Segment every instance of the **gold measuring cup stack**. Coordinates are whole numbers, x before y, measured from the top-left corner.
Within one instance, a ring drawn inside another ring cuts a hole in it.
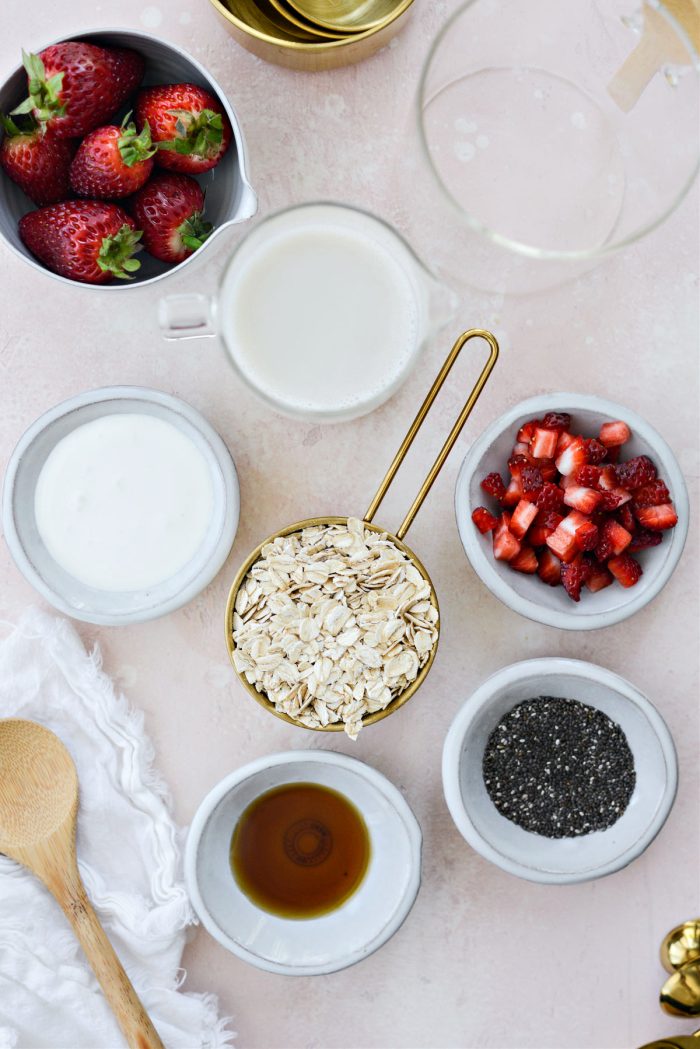
[[[439,611],[437,597],[429,573],[418,557],[403,541],[412,523],[446,460],[483,389],[497,361],[499,350],[497,341],[491,332],[480,329],[471,329],[461,334],[453,346],[399,448],[387,472],[363,517],[363,524],[374,532],[385,534],[406,554],[429,585],[431,603]],[[489,347],[489,356],[467,400],[399,528],[395,535],[372,522],[391,484],[462,348],[469,341],[476,338],[485,340]],[[311,728],[276,710],[265,694],[259,692],[235,666],[234,657],[233,625],[236,597],[251,568],[260,557],[263,548],[277,539],[310,527],[347,523],[348,516],[312,517],[291,524],[268,537],[255,548],[239,569],[230,590],[225,613],[226,642],[233,667],[246,690],[264,709],[290,724],[316,731],[341,731],[345,728],[342,722]],[[439,639],[440,622],[438,618],[437,628],[438,634],[427,661],[413,681],[383,709],[367,715],[363,719],[363,727],[384,719],[405,704],[423,683],[434,661]]]

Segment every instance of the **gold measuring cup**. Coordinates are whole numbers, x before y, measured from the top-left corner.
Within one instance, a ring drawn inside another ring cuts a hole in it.
[[[430,601],[439,612],[436,592],[427,570],[415,553],[403,541],[405,536],[446,460],[483,389],[497,361],[499,350],[497,341],[493,334],[483,329],[470,329],[459,336],[452,348],[411,425],[363,518],[364,526],[375,532],[387,535],[410,559],[430,587]],[[476,338],[484,339],[490,347],[489,356],[467,400],[399,528],[395,534],[373,523],[374,517],[434,401],[462,348],[467,342]],[[260,557],[263,547],[277,539],[310,527],[347,523],[347,515],[310,518],[291,524],[268,537],[255,548],[239,569],[229,592],[225,615],[225,631],[227,647],[235,672],[246,689],[262,707],[282,720],[302,728],[310,728],[281,712],[236,669],[234,661],[233,619],[237,594],[250,569]],[[440,623],[439,618],[436,627],[438,634],[427,661],[414,680],[382,710],[366,715],[363,719],[364,726],[380,721],[405,704],[423,683],[434,661],[439,639]],[[342,731],[345,727],[342,721],[311,729],[315,731]]]

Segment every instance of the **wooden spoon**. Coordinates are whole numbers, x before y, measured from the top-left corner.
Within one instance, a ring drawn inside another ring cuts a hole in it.
[[[163,1045],[101,925],[89,901],[77,867],[76,850],[76,821],[78,805],[78,781],[75,766],[66,748],[53,732],[32,721],[16,719],[0,720],[0,851],[30,869],[51,892],[69,920],[131,1049],[163,1049]]]

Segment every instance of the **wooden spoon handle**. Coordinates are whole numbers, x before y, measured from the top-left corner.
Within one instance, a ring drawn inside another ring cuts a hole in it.
[[[76,870],[74,878],[70,878],[55,895],[70,922],[127,1042],[129,1049],[164,1049],[163,1044],[107,936],[88,898],[84,887]]]

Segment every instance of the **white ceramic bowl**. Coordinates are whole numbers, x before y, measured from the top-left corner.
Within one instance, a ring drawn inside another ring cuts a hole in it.
[[[473,444],[464,459],[456,482],[455,509],[459,534],[466,554],[476,573],[491,592],[510,608],[532,620],[564,629],[585,630],[609,626],[627,619],[653,599],[669,580],[681,556],[687,535],[689,515],[689,501],[684,479],[673,452],[658,432],[632,410],[599,397],[573,393],[544,394],[520,402],[490,425]],[[653,460],[673,499],[679,519],[675,528],[664,533],[662,544],[636,554],[644,573],[636,586],[626,589],[616,583],[594,594],[584,588],[579,603],[572,602],[563,588],[546,586],[537,576],[518,573],[493,557],[491,535],[482,536],[471,519],[472,510],[481,505],[490,506],[490,497],[479,487],[483,477],[494,470],[507,477],[507,465],[520,425],[533,418],[542,416],[548,411],[566,411],[572,415],[572,431],[596,437],[601,423],[607,420],[623,419],[630,427],[633,436],[623,449],[623,460],[645,453]]]
[[[47,269],[29,252],[19,237],[17,223],[24,214],[36,207],[14,182],[0,172],[0,233],[10,247],[36,269],[66,284],[105,291],[123,291],[154,282],[180,270],[209,249],[224,228],[249,218],[257,209],[257,198],[249,182],[247,153],[242,131],[235,111],[218,83],[196,59],[175,45],[150,34],[128,29],[101,28],[71,35],[70,40],[86,40],[99,46],[132,49],[142,54],[147,63],[142,86],[186,81],[198,84],[217,96],[228,116],[233,130],[233,140],[223,160],[213,169],[195,178],[206,192],[206,217],[216,228],[201,249],[177,265],[164,263],[142,251],[138,256],[141,266],[131,281],[116,280],[104,285],[83,284],[60,276]],[[25,70],[19,64],[0,84],[0,111],[7,113],[27,95]],[[132,106],[125,104],[119,112],[117,123]],[[32,48],[37,54],[49,44],[45,43]],[[62,37],[49,43],[55,43],[67,39]]]
[[[650,701],[626,680],[595,664],[570,659],[544,658],[515,663],[495,673],[470,696],[455,717],[444,743],[442,769],[444,794],[454,822],[465,840],[481,855],[504,870],[531,881],[552,884],[568,884],[596,879],[621,869],[643,853],[662,828],[674,802],[677,786],[677,761],[673,740],[665,723]],[[482,759],[489,736],[503,716],[519,702],[543,695],[575,699],[601,710],[622,728],[634,757],[636,783],[630,803],[621,818],[608,829],[575,838],[551,839],[526,831],[500,814],[491,800],[483,783]]]
[[[216,940],[238,957],[259,968],[279,974],[307,976],[333,972],[348,967],[376,951],[397,931],[412,907],[420,884],[421,832],[414,815],[399,791],[380,773],[356,759],[328,751],[290,751],[260,758],[227,776],[205,798],[194,817],[188,837],[185,856],[185,876],[190,899],[203,925]],[[370,835],[371,853],[367,873],[354,894],[337,909],[320,917],[304,920],[283,919],[259,908],[239,889],[229,866],[229,848],[234,827],[247,806],[261,794],[280,785],[295,782],[320,783],[345,795],[362,813]]]
[[[20,439],[10,458],[5,475],[2,510],[3,531],[12,557],[25,577],[45,599],[60,611],[76,619],[103,625],[124,625],[153,619],[173,611],[193,599],[217,574],[228,556],[237,530],[240,506],[239,484],[234,463],[224,442],[198,411],[179,399],[156,390],[125,386],[104,388],[80,394],[52,408],[33,423]],[[205,540],[197,555],[172,578],[148,590],[119,593],[100,590],[87,586],[70,575],[52,558],[41,539],[35,520],[34,497],[37,480],[48,455],[59,441],[78,426],[109,413],[149,413],[172,424],[192,440],[210,466],[214,498],[214,508]]]

